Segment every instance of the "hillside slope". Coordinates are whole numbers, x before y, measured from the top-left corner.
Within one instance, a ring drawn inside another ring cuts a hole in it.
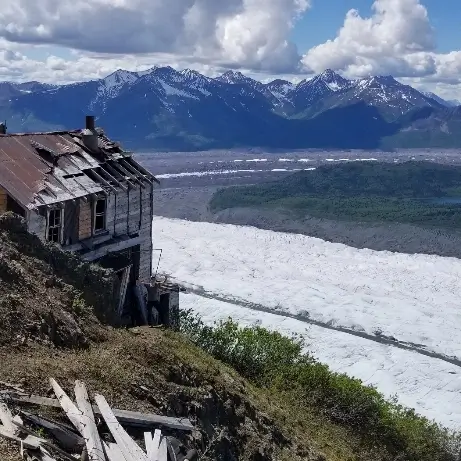
[[[198,430],[191,436],[179,433],[184,444],[209,453],[201,459],[258,459],[262,460],[283,459],[297,459],[296,452],[303,453],[303,459],[320,460],[311,447],[278,425],[265,411],[267,406],[244,379],[198,350],[177,334],[156,329],[114,330],[98,321],[107,319],[104,302],[110,282],[111,273],[73,258],[52,246],[44,245],[36,238],[26,232],[19,218],[11,214],[0,215],[0,382],[20,382],[26,390],[39,395],[47,395],[49,376],[55,377],[70,387],[75,379],[83,379],[92,391],[102,392],[120,408],[187,417],[195,423]],[[0,437],[0,460],[6,461],[19,459],[15,450]]]

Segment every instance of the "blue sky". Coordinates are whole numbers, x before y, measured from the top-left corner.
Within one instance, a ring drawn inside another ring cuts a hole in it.
[[[116,0],[60,0],[56,2],[41,0],[1,0],[0,17],[0,80],[35,80],[62,83],[105,77],[117,69],[142,70],[158,65],[170,65],[178,69],[191,68],[208,75],[215,75],[228,69],[235,69],[262,80],[279,77],[295,81],[330,68],[349,78],[360,78],[379,74],[392,75],[406,83],[452,98],[461,98],[461,0],[167,0],[137,0],[133,2]],[[346,16],[351,9],[358,10],[358,16]],[[293,18],[300,13],[301,17],[292,29]],[[371,8],[374,3],[381,9],[379,15]],[[338,32],[344,24],[343,33],[338,37]]]
[[[297,46],[301,55],[307,50],[330,39],[334,39],[338,31],[343,24],[347,12],[351,9],[357,9],[362,17],[369,17],[372,13],[373,0],[314,0],[311,9],[304,14],[290,34],[290,38]],[[422,0],[421,3],[427,8],[430,21],[435,30],[437,46],[437,51],[444,53],[460,49],[461,45],[461,0]],[[27,55],[36,59],[44,59],[51,54],[67,59],[74,59],[69,49],[57,46],[49,46],[44,48],[30,48]]]
[[[371,7],[374,0],[314,0],[312,7],[297,24],[291,35],[292,40],[297,44],[301,52],[335,37],[344,22],[345,14],[351,9],[357,9],[362,17],[367,17],[371,15]],[[461,49],[461,0],[423,0],[419,3],[424,5],[428,11],[429,19],[435,30],[438,51],[443,53]]]

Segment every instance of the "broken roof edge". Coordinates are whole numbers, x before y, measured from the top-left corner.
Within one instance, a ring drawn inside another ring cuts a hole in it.
[[[79,133],[83,130],[79,129],[75,129],[73,130],[57,130],[53,131],[33,132],[25,132],[13,133],[9,132],[4,134],[0,134],[0,137],[5,137],[24,136],[45,135],[58,135]]]
[[[20,132],[14,133],[10,132],[3,134],[0,133],[0,138],[36,136],[57,135],[61,136],[66,135],[77,135],[81,136],[85,128],[81,129],[61,130],[44,131],[30,132]],[[120,150],[119,154],[125,157],[132,157],[136,152],[125,150],[122,146],[122,142],[114,140],[108,136],[100,127],[96,127],[96,131],[99,137],[106,138],[110,142],[116,145]]]

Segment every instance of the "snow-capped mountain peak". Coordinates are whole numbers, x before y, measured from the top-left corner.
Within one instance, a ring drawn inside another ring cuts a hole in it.
[[[119,69],[103,79],[104,85],[108,88],[116,87],[128,83],[132,83],[139,78],[137,73],[128,71],[127,70]]]
[[[119,69],[106,77],[100,80],[100,84],[98,90],[98,94],[96,95],[95,102],[105,98],[113,98],[119,95],[119,94],[124,87],[132,84],[136,82],[139,77],[137,73],[128,71],[127,70]]]
[[[348,86],[349,86],[351,82],[332,70],[331,69],[327,69],[316,77],[327,85],[332,91],[337,91],[343,89]]]
[[[232,84],[239,84],[244,83],[248,80],[250,80],[250,79],[238,71],[233,71],[231,70],[226,72],[219,77],[215,79],[225,83]]]
[[[348,80],[337,73],[330,69],[326,69],[325,71],[313,78],[323,82],[326,85],[333,91],[338,91],[343,89],[347,87],[352,83]]]

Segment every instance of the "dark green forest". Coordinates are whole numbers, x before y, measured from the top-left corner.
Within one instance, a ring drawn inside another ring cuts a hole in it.
[[[259,185],[227,188],[219,190],[212,198],[210,205],[211,210],[215,212],[228,208],[239,207],[273,208],[288,211],[300,218],[306,215],[325,218],[354,221],[389,222],[396,222],[451,229],[461,227],[461,166],[446,165],[429,162],[406,162],[401,164],[379,163],[358,163],[321,166],[314,171],[302,171],[278,181]],[[452,199],[460,197],[459,203]]]

